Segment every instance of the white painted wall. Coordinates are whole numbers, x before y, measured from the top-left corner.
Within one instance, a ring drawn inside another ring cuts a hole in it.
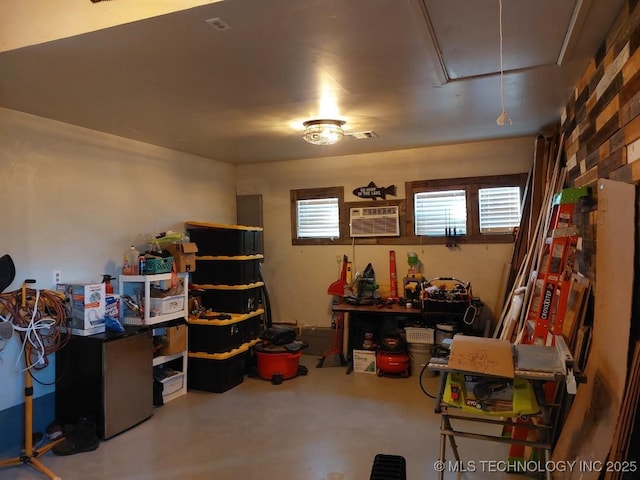
[[[0,235],[0,254],[9,253],[17,265],[17,278],[7,290],[18,289],[25,278],[35,278],[38,288],[53,288],[52,270],[62,270],[63,281],[99,280],[102,274],[118,275],[123,251],[132,243],[142,248],[147,235],[170,229],[182,230],[185,219],[235,224],[235,193],[263,195],[265,235],[265,270],[275,321],[296,322],[301,325],[324,326],[330,325],[330,299],[325,290],[339,275],[338,257],[347,254],[361,270],[371,261],[382,289],[388,288],[388,247],[297,247],[291,246],[290,229],[289,190],[344,185],[347,202],[357,200],[350,191],[373,180],[379,186],[397,185],[399,199],[404,197],[404,181],[528,172],[533,155],[534,138],[524,138],[343,157],[322,158],[314,162],[294,161],[247,165],[238,167],[0,108],[0,201],[4,226]],[[464,245],[457,251],[449,251],[443,246],[395,246],[400,275],[406,270],[406,252],[416,251],[423,263],[426,277],[453,276],[472,282],[474,295],[480,296],[490,309],[494,306],[504,264],[511,258],[512,244],[494,245]],[[16,335],[2,353],[0,365],[0,410],[22,403],[22,376],[14,365],[20,347]],[[53,366],[48,367],[39,378],[47,383],[53,380]],[[53,388],[36,385],[36,397],[51,392]]]
[[[17,278],[6,291],[18,289],[26,278],[36,279],[36,288],[53,288],[53,270],[61,270],[63,282],[100,280],[102,274],[119,275],[124,251],[132,243],[144,248],[147,235],[168,230],[183,231],[184,220],[196,220],[235,224],[235,169],[230,165],[9,110],[0,108],[0,205],[2,209],[2,230],[0,234],[0,255],[10,254],[16,264]],[[19,337],[15,336],[1,354],[0,371],[0,410],[22,403],[23,378],[15,364],[19,349]],[[38,378],[51,383],[54,369],[50,366]],[[35,396],[51,392],[53,387],[44,388],[36,384]]]
[[[264,273],[271,298],[274,322],[295,322],[301,325],[330,326],[330,296],[325,293],[329,284],[339,278],[340,265],[336,259],[345,254],[356,263],[354,270],[363,269],[371,261],[382,291],[389,286],[388,251],[393,248],[396,252],[399,279],[407,271],[407,252],[415,251],[423,263],[425,277],[452,276],[471,282],[474,295],[479,296],[490,310],[494,310],[504,267],[511,259],[513,244],[462,245],[459,250],[450,251],[444,245],[372,246],[357,246],[354,251],[350,246],[291,246],[290,189],[344,186],[345,201],[358,201],[351,191],[372,181],[383,187],[397,185],[397,199],[404,198],[405,181],[520,173],[529,171],[533,157],[535,138],[528,137],[507,140],[472,143],[341,157],[322,158],[315,161],[293,161],[237,166],[237,195],[263,194],[265,253]]]

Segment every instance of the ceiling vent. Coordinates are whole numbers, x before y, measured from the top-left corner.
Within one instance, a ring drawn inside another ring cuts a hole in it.
[[[376,138],[378,137],[376,133],[372,131],[363,131],[361,132],[345,133],[345,136],[350,136],[354,138],[359,140],[366,139]]]
[[[225,30],[229,30],[231,29],[230,25],[225,22],[225,21],[218,17],[214,18],[212,18],[205,20],[205,22],[214,28],[221,31]]]
[[[399,215],[398,206],[384,206],[382,207],[359,207],[350,209],[350,233],[351,237],[382,237],[399,236]]]

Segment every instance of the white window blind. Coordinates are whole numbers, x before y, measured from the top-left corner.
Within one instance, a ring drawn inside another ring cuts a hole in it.
[[[441,236],[445,236],[448,228],[450,234],[462,235],[466,234],[466,221],[467,217],[466,206],[466,194],[464,190],[449,190],[445,191],[436,191],[416,193],[414,197],[415,235]]]
[[[297,238],[337,238],[340,236],[339,229],[339,205],[338,198],[322,198],[318,199],[297,200]]]
[[[479,211],[480,233],[511,233],[515,227],[519,226],[521,215],[521,208],[520,187],[496,187],[490,188],[479,189]]]

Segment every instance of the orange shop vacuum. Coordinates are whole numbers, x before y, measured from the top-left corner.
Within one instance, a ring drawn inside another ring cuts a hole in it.
[[[300,358],[302,354],[302,350],[308,346],[306,342],[295,340],[296,336],[295,330],[289,327],[273,326],[263,332],[260,337],[262,341],[254,346],[254,350],[257,362],[257,373],[262,379],[270,380],[272,384],[279,385],[284,381],[295,377],[299,375],[306,375],[308,372],[307,368],[299,363]]]

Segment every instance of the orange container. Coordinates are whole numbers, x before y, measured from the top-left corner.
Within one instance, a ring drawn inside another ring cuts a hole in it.
[[[272,353],[267,353],[256,350],[258,373],[261,378],[271,380],[275,374],[280,374],[284,380],[292,378],[298,375],[299,360],[303,351],[294,352]]]

